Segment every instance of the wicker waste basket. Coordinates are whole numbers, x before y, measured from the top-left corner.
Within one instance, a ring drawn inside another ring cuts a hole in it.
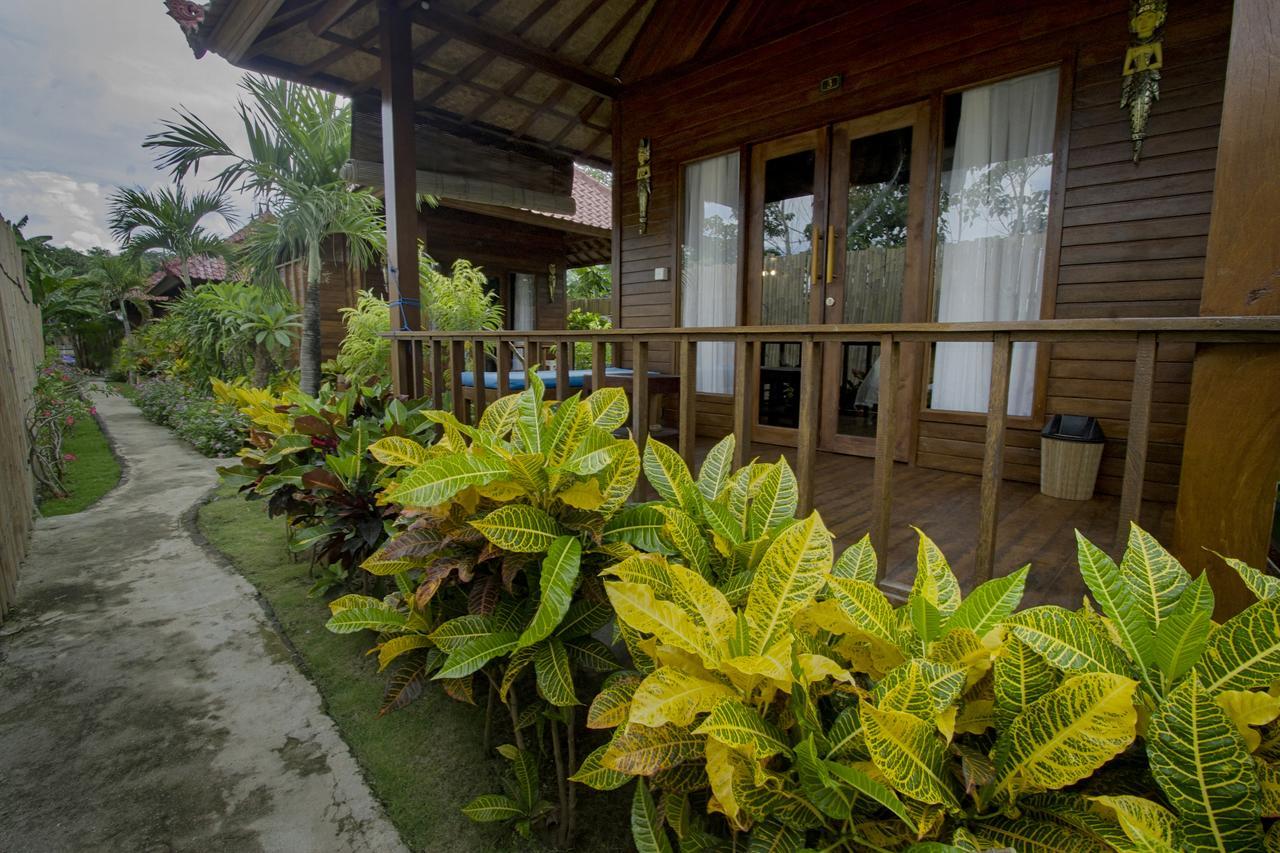
[[[1075,415],[1054,415],[1043,429],[1041,443],[1041,493],[1050,497],[1069,500],[1089,500],[1093,495],[1104,446],[1105,436],[1095,418]]]

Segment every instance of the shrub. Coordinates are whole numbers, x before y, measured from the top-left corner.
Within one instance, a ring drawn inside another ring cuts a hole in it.
[[[594,312],[586,311],[580,308],[574,308],[567,317],[566,328],[573,330],[600,330],[613,328],[609,318]],[[589,342],[574,342],[574,368],[586,368],[591,366],[592,347]],[[612,344],[607,344],[605,356],[607,362],[612,361]]]
[[[387,302],[371,291],[360,291],[355,306],[340,309],[346,330],[334,366],[335,370],[354,385],[369,384],[386,378],[390,363],[390,340],[381,334],[390,330],[390,316]]]
[[[63,497],[67,495],[64,480],[67,465],[75,459],[63,450],[65,438],[76,422],[97,413],[87,400],[87,393],[93,387],[86,375],[49,353],[37,373],[31,405],[26,416],[32,470],[41,491],[46,496]],[[100,392],[106,392],[105,388],[95,388]]]
[[[201,393],[183,381],[172,379],[151,379],[139,383],[135,400],[145,417],[156,423],[170,428],[203,455],[212,457],[231,456],[240,448],[247,434],[247,422],[233,406]]]

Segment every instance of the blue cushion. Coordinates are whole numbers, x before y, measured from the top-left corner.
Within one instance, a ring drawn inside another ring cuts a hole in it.
[[[590,375],[591,370],[570,370],[569,375],[569,388],[582,388],[586,376]],[[525,372],[512,370],[509,375],[509,386],[512,391],[519,391],[525,389]],[[540,370],[537,375],[547,389],[554,389],[556,385],[556,371]],[[484,372],[484,388],[497,390],[497,371]],[[464,371],[461,375],[462,386],[470,388],[474,386],[474,376],[472,371]]]

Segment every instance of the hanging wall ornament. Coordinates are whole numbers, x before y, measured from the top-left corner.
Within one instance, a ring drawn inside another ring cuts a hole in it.
[[[1123,70],[1124,80],[1120,107],[1129,109],[1130,123],[1130,135],[1133,148],[1133,163],[1139,162],[1148,120],[1153,106],[1159,97],[1160,69],[1163,65],[1162,42],[1163,29],[1167,13],[1167,0],[1135,0],[1131,3],[1129,27],[1132,41],[1126,53]]]
[[[647,232],[648,213],[651,188],[650,139],[646,137],[641,139],[638,148],[637,157],[638,165],[636,173],[637,181],[637,193],[639,212],[639,233],[643,235]]]

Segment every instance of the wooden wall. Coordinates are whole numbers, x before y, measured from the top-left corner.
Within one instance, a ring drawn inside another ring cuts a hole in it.
[[[750,32],[792,32],[708,64],[672,55],[686,64],[672,69],[651,55],[631,60],[655,75],[628,86],[622,100],[614,154],[621,183],[621,212],[619,326],[671,326],[676,322],[678,176],[683,163],[786,134],[920,100],[1060,61],[1074,69],[1065,131],[1068,153],[1058,188],[1061,227],[1050,235],[1044,317],[1142,317],[1195,315],[1199,308],[1232,5],[1224,0],[1172,6],[1166,30],[1162,96],[1153,111],[1143,160],[1135,167],[1130,161],[1127,114],[1119,108],[1120,69],[1127,41],[1127,1],[1067,4],[1042,0],[1020,4],[989,0],[960,5],[931,0],[863,5],[797,29],[780,20],[763,24],[761,15],[787,15],[785,3],[754,15]],[[1133,347],[1066,345],[1045,359],[1037,411],[1099,416],[1109,437],[1099,483],[1102,492],[1118,493],[1122,476]],[[1174,499],[1189,395],[1191,347],[1170,345],[1159,352],[1146,496],[1157,501]],[[913,458],[923,466],[978,473],[983,450],[983,417],[922,414]],[[1012,479],[1039,481],[1039,418],[1011,420],[1004,473]],[[648,233],[638,234],[634,155],[641,136],[651,139],[653,175]],[[728,430],[732,400],[708,398],[699,402],[699,431],[720,434]],[[671,348],[654,344],[650,359],[658,369],[671,368]],[[819,94],[818,81],[842,73],[844,85],[834,93]],[[672,281],[654,281],[653,269],[672,267]]]
[[[40,312],[25,281],[22,262],[13,231],[8,222],[0,218],[0,357],[4,361],[0,373],[0,624],[16,598],[19,566],[25,556],[35,508],[34,480],[31,473],[26,421],[38,365],[42,357],[43,341]]]
[[[344,240],[330,238],[322,251],[321,308],[321,359],[328,360],[335,358],[345,333],[341,309],[355,305],[358,291],[371,288],[385,297],[385,284],[381,270],[352,269],[347,259]],[[279,267],[281,277],[300,311],[305,299],[307,270],[305,261],[298,260]]]

